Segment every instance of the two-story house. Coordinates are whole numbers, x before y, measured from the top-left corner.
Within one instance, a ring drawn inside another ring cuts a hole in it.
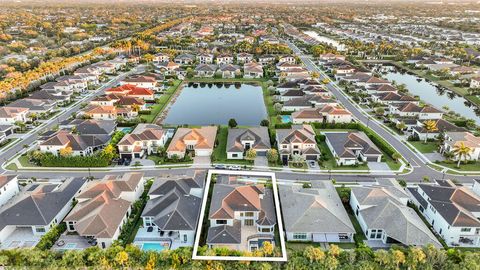
[[[212,154],[216,136],[217,130],[217,126],[206,126],[198,128],[179,128],[176,132],[169,145],[167,149],[167,156],[170,158],[176,157],[179,158],[183,158],[187,152],[191,153],[195,156],[209,156]]]
[[[320,150],[319,150],[315,140],[315,133],[313,129],[310,125],[294,125],[289,129],[276,129],[276,138],[277,144],[279,151],[280,157],[283,163],[287,164],[289,159],[294,155],[298,155],[302,156],[305,160],[317,160],[320,156]]]
[[[164,146],[168,138],[167,134],[160,126],[153,124],[139,124],[131,133],[124,136],[117,144],[120,158],[125,159],[141,158],[145,156],[153,153],[157,153],[158,148]]]
[[[372,142],[364,132],[325,132],[325,141],[336,161],[337,165],[341,166],[344,165],[353,165],[359,162],[381,162],[382,155],[383,155],[379,148]]]
[[[228,132],[227,142],[226,146],[227,156],[228,159],[243,159],[245,152],[251,149],[255,150],[257,156],[266,156],[268,150],[272,149],[271,148],[269,135],[267,127],[254,127],[252,128],[241,128],[229,129]]]

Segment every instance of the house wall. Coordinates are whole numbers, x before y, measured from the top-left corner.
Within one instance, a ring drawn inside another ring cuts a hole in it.
[[[243,156],[243,152],[227,152],[227,159],[237,159],[239,160],[244,158]],[[234,156],[235,154],[236,156],[236,157]]]
[[[16,177],[15,179],[13,179],[2,187],[0,191],[0,206],[2,206],[17,194],[19,193],[19,190],[18,181]]]
[[[233,226],[233,221],[235,220],[231,219],[224,219],[228,222],[225,224],[219,224],[217,225],[216,223],[217,219],[210,219],[210,227],[215,227],[224,225]],[[224,220],[223,218],[222,220]]]
[[[0,243],[4,243],[9,236],[15,231],[16,227],[17,226],[12,226],[8,225],[10,226],[5,226],[0,232]]]

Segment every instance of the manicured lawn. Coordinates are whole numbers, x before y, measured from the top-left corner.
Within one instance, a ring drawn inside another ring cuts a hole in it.
[[[304,170],[308,169],[308,167],[306,163],[306,162],[301,163],[303,164],[295,164],[295,165],[291,162],[289,162],[289,167],[293,169],[299,169]]]
[[[34,164],[30,163],[28,157],[25,155],[21,155],[18,159],[18,160],[23,167],[38,167]]]
[[[213,157],[213,162],[216,163],[241,164],[242,165],[253,165],[253,161],[243,160],[235,160],[227,159],[226,147],[227,141],[228,131],[228,127],[226,126],[220,126],[219,131],[218,129],[217,137],[216,139],[218,143],[216,147],[214,149],[212,157]]]
[[[438,143],[436,142],[426,142],[426,143],[422,141],[412,141],[414,142],[410,142],[414,147],[422,153],[432,153],[437,151],[438,147]]]
[[[144,119],[147,123],[153,123],[157,117],[164,109],[168,104],[170,100],[179,87],[182,82],[181,80],[176,80],[173,85],[168,88],[163,95],[158,98],[156,104],[151,107],[150,108],[150,114],[146,115],[140,115],[140,118]]]
[[[440,162],[436,162],[435,164],[443,165],[443,166],[460,171],[480,171],[480,161],[472,162],[470,162],[466,164],[462,161],[460,164],[460,167],[457,167],[457,162],[455,161],[442,161]]]
[[[177,161],[171,161],[157,155],[152,154],[147,157],[147,159],[154,161],[155,165],[166,165],[185,164],[192,164],[194,160],[186,161],[181,160]]]

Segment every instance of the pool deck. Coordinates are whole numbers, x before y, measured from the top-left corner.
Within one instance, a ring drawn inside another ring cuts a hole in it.
[[[82,250],[93,246],[92,245],[91,243],[88,243],[88,239],[85,238],[76,234],[69,234],[63,233],[59,238],[54,245],[53,245],[51,249],[54,250],[60,251],[61,250]]]
[[[194,242],[190,243],[185,243],[181,242],[178,236],[174,234],[170,237],[166,236],[165,235],[161,237],[157,231],[148,232],[147,229],[148,228],[140,227],[136,235],[133,243],[141,248],[141,245],[145,243],[162,243],[167,242],[171,245],[169,249],[176,249],[180,247],[192,247]]]
[[[40,235],[34,235],[31,228],[16,228],[8,237],[3,243],[2,241],[0,248],[3,249],[26,248],[32,248],[36,246],[36,245],[39,241],[41,237]]]

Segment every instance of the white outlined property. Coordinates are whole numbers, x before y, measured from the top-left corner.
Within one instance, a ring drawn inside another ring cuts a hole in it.
[[[276,178],[274,173],[265,172],[209,170],[196,234],[193,252],[193,259],[202,260],[260,261],[287,261],[286,251]],[[199,246],[207,244],[212,247],[226,247],[233,250],[248,251],[261,248],[264,241],[273,243],[275,229],[279,236],[279,243],[275,243],[276,247],[280,243],[281,256],[273,257],[262,257],[252,256],[248,257],[238,256],[208,256],[199,254]],[[213,175],[222,180],[211,185]],[[271,180],[271,188],[266,188],[266,180]],[[261,208],[261,211],[250,211],[249,207]],[[235,180],[235,185],[229,185],[231,179]],[[251,184],[254,179],[258,179],[258,184]],[[230,205],[225,207],[224,197]],[[242,181],[251,183],[242,186]],[[233,210],[232,208],[238,207],[242,210]],[[208,224],[203,224],[204,219]],[[200,242],[203,236],[202,244]]]

